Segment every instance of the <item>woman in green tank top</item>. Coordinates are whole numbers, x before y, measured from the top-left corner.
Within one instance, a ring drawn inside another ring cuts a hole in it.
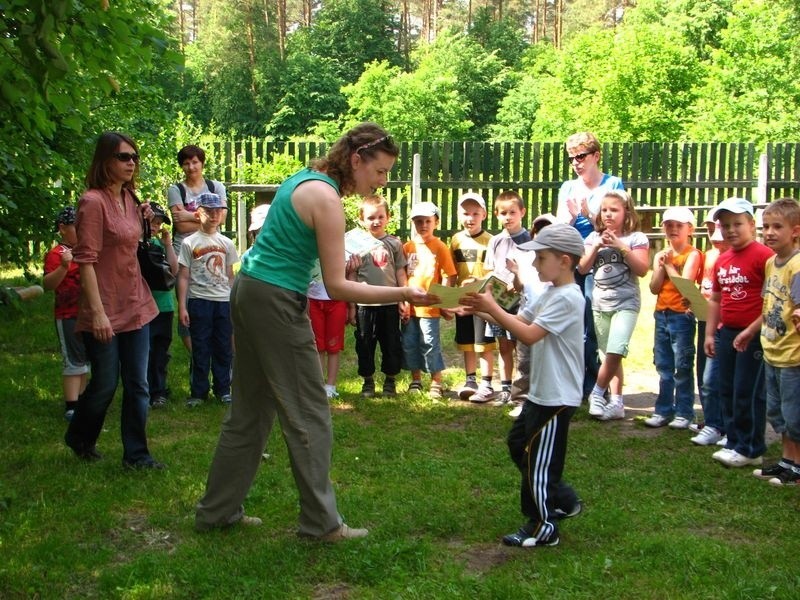
[[[306,309],[306,291],[315,259],[319,258],[325,287],[332,298],[368,304],[407,302],[426,306],[439,301],[420,288],[366,285],[346,279],[344,242],[345,220],[341,197],[353,194],[367,195],[384,186],[400,150],[386,132],[374,123],[363,123],[350,130],[332,146],[328,155],[286,180],[279,188],[265,223],[241,270],[232,290],[231,305],[235,344],[231,406],[225,419],[208,478],[206,493],[196,507],[196,528],[202,530],[240,524],[259,525],[261,520],[244,514],[243,502],[255,477],[275,416],[279,419],[290,456],[293,474],[300,494],[299,535],[327,542],[367,536],[367,530],[347,527],[338,512],[335,495],[329,478],[332,441],[331,415],[315,343]]]

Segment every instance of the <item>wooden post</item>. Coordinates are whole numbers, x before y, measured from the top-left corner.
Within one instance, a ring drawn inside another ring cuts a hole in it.
[[[419,153],[415,153],[413,156],[412,171],[412,206],[421,201],[421,187],[420,183],[421,161],[421,157]]]
[[[237,191],[236,237],[238,244],[238,250],[240,254],[247,248],[247,214],[246,203],[243,199],[242,191]],[[241,153],[237,155],[237,181],[243,184],[243,168],[244,158]]]
[[[765,153],[761,153],[759,159],[759,167],[756,192],[756,200],[758,204],[767,204],[767,196],[769,173],[769,166],[768,155]]]

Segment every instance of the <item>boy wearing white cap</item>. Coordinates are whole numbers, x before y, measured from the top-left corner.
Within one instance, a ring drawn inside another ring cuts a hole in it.
[[[762,300],[761,294],[765,279],[765,263],[774,254],[772,250],[755,240],[755,223],[753,205],[744,198],[729,198],[716,207],[715,216],[720,222],[724,238],[730,245],[730,249],[721,254],[715,265],[715,278],[709,303],[705,344],[706,355],[717,358],[719,373],[719,394],[727,440],[724,448],[713,454],[714,459],[729,467],[760,465],[765,451],[766,403],[764,380],[763,354],[760,339]]]
[[[428,290],[432,283],[442,283],[447,286],[455,285],[456,271],[448,246],[434,235],[439,222],[439,211],[435,204],[428,202],[420,202],[413,205],[410,216],[414,230],[413,239],[405,243],[403,247],[407,257],[408,285]],[[405,368],[411,371],[412,379],[408,392],[414,394],[422,394],[421,372],[426,371],[432,376],[428,397],[436,402],[443,398],[442,375],[445,366],[441,348],[439,319],[441,315],[440,309],[432,306],[411,306],[409,319],[403,327],[402,338]]]
[[[655,255],[650,283],[650,291],[657,296],[654,317],[655,321],[654,344],[654,363],[660,379],[654,414],[643,422],[649,427],[661,427],[668,424],[672,429],[687,429],[694,419],[694,376],[696,319],[686,301],[672,282],[671,277],[678,276],[697,282],[702,271],[702,253],[692,246],[690,238],[694,230],[694,215],[687,207],[669,207],[664,213],[662,223],[667,242],[666,247]]]

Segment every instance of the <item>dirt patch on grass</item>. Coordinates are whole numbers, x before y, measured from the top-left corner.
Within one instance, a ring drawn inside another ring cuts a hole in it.
[[[347,584],[341,583],[335,583],[331,584],[320,584],[314,588],[312,598],[315,600],[345,600],[350,598],[352,590]]]
[[[146,515],[135,513],[122,515],[122,524],[117,528],[111,529],[108,533],[108,537],[117,551],[115,561],[119,563],[127,563],[134,555],[144,552],[160,551],[169,554],[174,553],[177,543],[177,538],[170,532],[156,528],[150,525]]]
[[[502,546],[495,544],[478,544],[467,546],[460,542],[454,542],[449,545],[456,557],[462,560],[466,565],[468,572],[478,574],[484,573],[496,566],[506,563],[510,558],[508,550]]]

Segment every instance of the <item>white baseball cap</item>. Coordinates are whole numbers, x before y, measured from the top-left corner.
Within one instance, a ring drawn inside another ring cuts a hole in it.
[[[689,208],[682,206],[671,206],[664,211],[662,219],[662,223],[668,221],[674,221],[682,223],[689,223],[693,225],[695,224],[695,216]]]
[[[486,206],[484,198],[479,194],[472,192],[466,192],[460,196],[458,202],[458,206],[460,206],[467,201],[473,201],[477,203],[485,212],[486,210]]]

